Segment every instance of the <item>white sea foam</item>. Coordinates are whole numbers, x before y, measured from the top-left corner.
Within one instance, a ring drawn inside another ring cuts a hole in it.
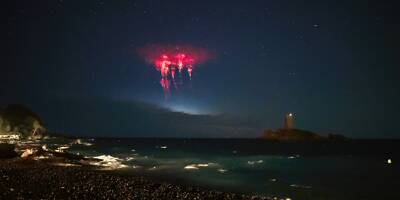
[[[190,164],[185,166],[184,169],[190,170],[202,168],[209,167],[214,167],[219,165],[217,163],[213,163],[211,162],[209,163],[204,163],[194,164]]]
[[[297,154],[298,155],[293,156],[289,156],[288,159],[292,159],[299,158],[301,156]]]
[[[51,157],[47,156],[39,156],[32,158],[35,160],[39,160],[48,159]]]
[[[135,159],[135,157],[126,157],[125,159],[126,161],[130,161]]]
[[[264,162],[263,160],[259,160],[255,161],[247,161],[247,164],[252,165],[256,164],[260,164]]]
[[[81,165],[70,163],[53,163],[52,165],[56,166],[71,167],[80,167]]]
[[[25,158],[29,157],[31,155],[37,151],[38,150],[32,149],[27,149],[24,151],[23,152],[20,157]]]
[[[81,139],[77,139],[71,143],[74,144],[83,145],[86,146],[92,146],[93,144],[94,143],[85,142]]]
[[[152,170],[157,170],[159,168],[156,166],[154,166],[148,169],[149,170],[154,171]]]
[[[56,149],[54,150],[57,152],[64,152],[65,150],[70,148],[70,146],[68,145],[62,145],[64,146],[60,146]]]
[[[186,166],[185,165],[184,169],[189,170],[198,170],[199,169],[195,164],[191,164]]]
[[[42,146],[42,149],[46,151],[48,151],[47,145],[46,144]]]
[[[128,166],[122,163],[123,160],[119,158],[111,156],[112,155],[100,155],[102,156],[97,156],[93,158],[100,159],[102,160],[97,162],[93,162],[90,164],[94,165],[104,167],[104,169],[114,169],[127,168]]]
[[[308,189],[313,188],[311,186],[301,185],[295,184],[291,184],[290,187],[299,188],[304,189]]]
[[[217,171],[221,173],[225,173],[229,170],[223,169],[222,168],[217,170]]]

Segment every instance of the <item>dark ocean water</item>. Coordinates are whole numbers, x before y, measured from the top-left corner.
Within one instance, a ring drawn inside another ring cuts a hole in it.
[[[86,139],[80,144],[70,146],[67,151],[93,157],[102,156],[110,161],[101,163],[113,169],[118,173],[142,175],[159,180],[165,180],[176,183],[193,185],[227,191],[256,194],[260,194],[282,198],[299,199],[400,199],[400,192],[398,188],[400,184],[399,155],[400,140],[362,140],[347,142],[275,142],[252,139]],[[72,141],[58,139],[47,141],[48,145],[65,144]],[[94,144],[89,146],[85,142]]]

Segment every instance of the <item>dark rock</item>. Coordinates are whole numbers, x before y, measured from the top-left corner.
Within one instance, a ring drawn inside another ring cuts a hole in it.
[[[0,159],[11,158],[18,157],[18,155],[15,151],[14,148],[15,150],[15,145],[12,144],[0,143]]]
[[[267,140],[286,141],[344,141],[348,140],[345,136],[337,134],[328,134],[328,137],[306,130],[296,129],[279,129],[275,131],[272,130],[268,130],[264,131],[262,138]]]
[[[269,140],[286,140],[301,141],[318,140],[322,140],[325,138],[323,137],[310,131],[303,130],[297,129],[278,129],[277,131],[267,130],[262,137],[263,138]]]

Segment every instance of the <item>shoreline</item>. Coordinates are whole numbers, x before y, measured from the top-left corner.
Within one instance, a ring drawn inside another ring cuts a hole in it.
[[[225,200],[234,199],[262,199],[267,200],[272,198],[256,195],[249,195],[225,192],[186,185],[173,184],[161,181],[151,180],[147,177],[122,175],[108,171],[101,171],[92,166],[56,166],[50,161],[38,161],[30,159],[12,158],[14,159],[0,159],[0,178],[0,199],[227,199]]]
[[[298,187],[296,182],[281,182],[275,183],[276,179],[266,179],[268,187],[273,186],[268,191],[253,189],[266,182],[252,182],[252,180],[245,180],[242,185],[245,189],[241,187],[230,188],[217,185],[213,185],[213,181],[206,184],[198,183],[184,179],[180,179],[180,174],[153,173],[148,164],[144,171],[139,169],[131,173],[130,169],[136,169],[135,163],[125,162],[136,155],[136,150],[129,146],[124,152],[128,151],[128,155],[114,157],[105,152],[87,155],[73,149],[70,153],[70,147],[77,147],[87,149],[92,146],[96,148],[103,148],[102,141],[89,141],[78,139],[73,141],[66,140],[41,142],[29,141],[21,141],[12,144],[0,143],[0,199],[272,199],[277,200],[304,199],[313,198],[344,197],[351,199],[355,197],[366,197],[362,194],[351,196],[333,192],[335,188],[341,188],[344,192],[348,191],[337,185],[330,187],[322,192],[317,189],[305,188]],[[398,174],[393,171],[395,165],[382,158],[389,158],[390,162],[398,159],[397,153],[389,156],[380,156],[379,173],[372,174],[370,183],[381,183],[383,177],[388,177],[394,184],[393,174]],[[176,144],[157,141],[146,145],[152,148],[158,148],[160,144],[172,149],[176,148]],[[393,195],[390,191],[381,186],[379,195],[374,192],[367,193],[374,196]],[[251,167],[249,161],[255,162],[259,160],[250,158],[241,160],[243,165]],[[395,143],[388,143],[381,151],[393,148]],[[124,145],[119,140],[111,142],[111,146]],[[347,180],[334,178],[328,174],[324,174],[328,180]],[[207,163],[191,161],[177,167],[182,168],[190,163]],[[288,145],[284,144],[275,149],[281,151]],[[192,175],[200,177],[204,175],[209,175],[208,172]],[[294,159],[301,155],[290,155],[287,159]],[[266,151],[270,153],[275,148],[269,146]],[[361,185],[353,189],[360,192]],[[363,188],[369,188],[369,185],[362,183]],[[363,168],[359,168],[364,170],[363,174],[370,174]],[[210,141],[209,146],[217,144]],[[338,144],[335,149],[344,146]],[[264,158],[259,162],[263,162],[269,158]],[[355,154],[360,157],[366,154]],[[328,156],[341,155],[336,153]],[[390,182],[384,184],[390,187]],[[353,158],[346,156],[346,158],[353,160]],[[198,177],[192,177],[194,181]],[[257,148],[258,152],[263,151]],[[302,154],[301,157],[308,156]]]

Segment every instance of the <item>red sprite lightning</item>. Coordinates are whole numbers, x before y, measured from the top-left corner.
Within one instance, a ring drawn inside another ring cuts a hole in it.
[[[161,76],[160,84],[164,90],[165,98],[169,92],[170,84],[170,80],[167,78],[171,77],[176,88],[175,80],[176,70],[181,74],[183,70],[187,70],[189,78],[191,79],[193,70],[195,64],[203,63],[209,60],[210,56],[205,49],[200,48],[187,45],[148,45],[143,48],[139,49],[139,54],[144,57],[146,61],[154,65],[156,69],[160,72]]]

